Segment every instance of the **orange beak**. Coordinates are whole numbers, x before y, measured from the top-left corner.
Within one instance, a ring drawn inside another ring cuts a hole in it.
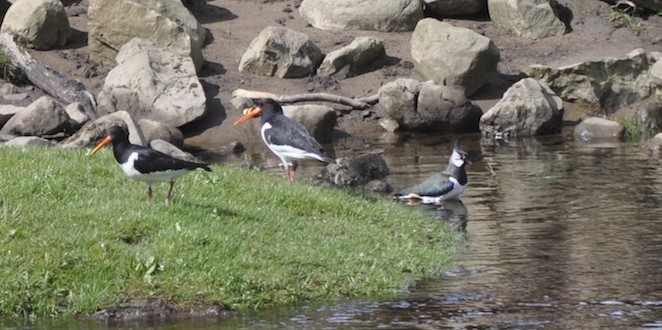
[[[113,141],[111,136],[108,136],[103,140],[94,148],[90,154],[90,156],[95,154],[98,151]]]
[[[236,126],[252,118],[254,118],[260,116],[262,112],[262,108],[255,106],[252,107],[248,109],[246,114],[238,119],[232,126]]]

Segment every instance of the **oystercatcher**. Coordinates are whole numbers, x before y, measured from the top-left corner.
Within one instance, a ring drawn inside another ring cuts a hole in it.
[[[395,198],[405,201],[417,201],[424,204],[438,204],[445,200],[459,200],[459,198],[466,188],[468,181],[465,166],[470,163],[467,153],[459,148],[457,143],[452,152],[447,169],[443,171],[435,173],[419,184],[401,191],[395,195]]]
[[[248,112],[234,123],[234,127],[252,118],[261,116],[261,135],[264,142],[269,149],[280,159],[282,164],[285,168],[289,180],[294,182],[297,166],[297,160],[304,159],[313,159],[328,163],[336,163],[335,159],[328,155],[318,141],[315,140],[302,124],[285,116],[281,107],[277,102],[270,98],[256,100],[256,105],[248,109]]]
[[[167,196],[165,200],[165,205],[170,205],[172,198],[172,192],[175,180],[181,176],[195,170],[199,170],[212,171],[208,164],[195,163],[175,158],[150,148],[136,145],[130,143],[128,137],[128,131],[124,128],[117,126],[113,126],[108,129],[108,136],[97,145],[92,151],[90,155],[94,155],[98,151],[108,144],[112,143],[114,156],[117,161],[126,175],[133,179],[146,182],[148,189],[147,193],[150,200],[152,199],[152,183],[157,182],[167,182],[170,184]]]

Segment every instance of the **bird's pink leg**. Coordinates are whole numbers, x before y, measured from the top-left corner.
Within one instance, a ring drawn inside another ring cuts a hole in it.
[[[293,166],[288,167],[288,178],[291,182],[295,181],[295,178],[297,166],[297,162],[293,160],[292,165]]]

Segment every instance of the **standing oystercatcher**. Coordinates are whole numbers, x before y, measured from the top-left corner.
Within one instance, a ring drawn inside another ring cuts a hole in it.
[[[424,204],[438,204],[445,200],[459,200],[459,198],[466,188],[468,181],[465,166],[470,163],[467,152],[461,150],[456,143],[451,155],[447,169],[443,171],[435,173],[422,182],[410,188],[401,191],[395,195],[395,198],[405,201],[418,201]]]
[[[112,143],[114,156],[117,161],[126,175],[133,179],[146,182],[148,189],[147,193],[150,200],[152,199],[152,183],[157,182],[169,182],[170,186],[165,201],[165,205],[169,205],[172,199],[172,192],[175,180],[179,177],[189,172],[196,170],[212,171],[208,164],[195,163],[175,158],[153,149],[141,146],[130,144],[128,137],[128,131],[124,128],[117,126],[113,126],[108,129],[108,136],[97,145],[92,151],[90,155],[94,155],[99,150],[108,144]]]
[[[281,107],[277,102],[269,98],[256,100],[256,105],[247,110],[249,112],[237,120],[234,124],[234,126],[241,124],[251,118],[262,116],[261,136],[266,145],[281,161],[287,172],[288,179],[294,182],[297,166],[296,160],[301,159],[314,159],[328,163],[336,163],[335,159],[326,154],[324,149],[319,142],[315,140],[302,124],[285,116]]]

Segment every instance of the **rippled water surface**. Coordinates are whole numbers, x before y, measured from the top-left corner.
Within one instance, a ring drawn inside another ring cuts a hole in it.
[[[445,275],[419,284],[410,293],[384,299],[366,299],[277,308],[218,322],[200,320],[190,323],[141,325],[150,328],[293,328],[323,328],[327,329],[356,328],[546,328],[557,329],[632,328],[662,328],[662,167],[659,161],[648,158],[638,144],[583,144],[567,140],[560,136],[495,143],[468,135],[462,142],[465,148],[480,156],[468,169],[470,184],[460,203],[451,203],[438,207],[418,207],[440,221],[451,221],[466,232],[466,247]],[[347,139],[334,144],[336,155],[340,156],[380,149],[391,170],[390,183],[396,190],[417,182],[446,166],[455,136],[394,136],[386,135],[372,139]],[[317,166],[308,165],[302,176],[320,170]],[[264,163],[269,170],[277,171],[275,160]]]

